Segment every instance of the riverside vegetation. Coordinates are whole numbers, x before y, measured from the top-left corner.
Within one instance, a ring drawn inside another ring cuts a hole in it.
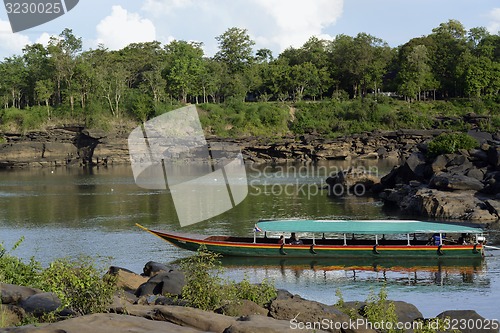
[[[231,136],[300,134],[310,132],[335,136],[377,129],[420,128],[440,127],[464,130],[462,116],[470,112],[483,116],[482,129],[496,130],[500,125],[500,35],[491,35],[483,26],[466,30],[459,21],[450,20],[433,29],[429,35],[413,38],[399,47],[391,47],[380,38],[362,32],[354,37],[341,34],[329,41],[312,37],[300,48],[289,47],[276,57],[267,49],[254,50],[255,43],[245,29],[233,27],[215,38],[219,44],[218,52],[211,58],[203,54],[202,43],[175,40],[164,46],[159,42],[134,43],[120,50],[110,51],[103,44],[94,50],[83,50],[81,38],[68,29],[51,38],[47,46],[40,44],[26,45],[22,55],[9,56],[0,62],[0,128],[5,132],[26,131],[65,124],[74,124],[107,130],[131,127],[187,103],[200,104],[202,121],[208,133],[220,136]],[[402,100],[395,102],[389,95]]]
[[[120,301],[118,307],[114,298],[126,299],[127,288],[124,287],[124,274],[133,275],[121,269],[105,274],[90,258],[80,258],[72,261],[65,259],[57,260],[44,270],[32,258],[28,264],[13,256],[0,245],[0,281],[7,290],[13,284],[20,284],[40,288],[45,291],[54,293],[59,301],[59,306],[49,311],[46,306],[43,310],[26,315],[16,324],[20,325],[59,322],[71,318],[100,313],[120,313],[124,318],[128,315],[175,323],[184,322],[166,308],[161,310],[158,304],[172,304],[179,309],[181,305],[205,310],[209,321],[223,318],[230,323],[236,323],[234,318],[243,315],[244,307],[237,307],[248,302],[255,305],[251,311],[267,312],[279,324],[275,326],[265,321],[267,332],[281,331],[299,318],[305,322],[323,316],[340,321],[363,319],[371,323],[385,323],[387,328],[376,332],[397,333],[405,331],[397,328],[396,323],[409,320],[397,316],[410,317],[409,322],[422,322],[422,326],[415,326],[414,332],[423,333],[444,332],[448,317],[443,317],[424,320],[418,317],[422,315],[412,305],[402,302],[405,310],[398,309],[394,301],[388,300],[385,286],[376,294],[372,291],[365,302],[345,302],[341,291],[337,290],[338,301],[333,307],[302,299],[297,295],[293,296],[285,291],[278,291],[268,279],[258,284],[250,284],[247,278],[240,282],[229,281],[221,279],[222,268],[218,256],[201,247],[196,254],[181,261],[181,268],[185,277],[185,283],[180,294],[146,295],[132,303]],[[15,291],[0,292],[8,300],[8,304],[0,304],[0,329],[13,324],[8,320],[7,310],[15,308],[18,304],[12,302],[12,297],[19,297]],[[162,272],[161,264],[149,263],[145,267],[154,275],[151,279],[143,278],[148,283]],[[155,305],[152,313],[144,311],[144,307],[135,304],[147,304],[152,301]],[[192,319],[185,319],[184,323],[200,329],[203,323],[194,324]],[[210,317],[212,311],[225,314],[221,317]],[[211,331],[222,331],[223,329],[214,329],[218,324],[210,323]],[[255,316],[243,320],[250,321],[251,326],[255,325]],[[193,315],[201,315],[194,309],[190,309]],[[304,306],[302,314],[294,312]],[[304,331],[324,332],[318,329],[308,330]],[[364,332],[375,332],[372,330],[360,330]],[[14,247],[20,246],[21,240]],[[19,303],[26,305],[22,299]],[[230,328],[223,331],[232,332]],[[355,329],[348,332],[359,332]],[[246,332],[240,328],[239,332]]]

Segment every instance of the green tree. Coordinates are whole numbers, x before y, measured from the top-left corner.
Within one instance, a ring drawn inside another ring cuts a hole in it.
[[[315,87],[319,86],[320,82],[320,78],[318,70],[312,63],[308,62],[299,65],[295,65],[291,67],[290,78],[290,84],[294,92],[295,100],[300,101],[304,96],[306,89]]]
[[[202,90],[203,103],[208,103],[210,97],[213,103],[220,101],[219,99],[221,91],[222,83],[222,78],[221,74],[224,70],[225,66],[221,63],[214,60],[210,58],[203,58],[203,65],[199,74],[197,81]]]
[[[181,41],[173,41],[165,47],[166,51],[166,64],[163,74],[166,81],[168,90],[174,95],[179,97],[182,102],[186,103],[190,94],[196,97],[200,92],[197,83],[198,76],[201,75],[203,67],[203,52],[201,43]]]
[[[122,114],[121,104],[127,91],[130,74],[123,62],[119,54],[115,52],[106,52],[106,50],[100,50],[94,54],[95,68],[95,81],[97,86],[96,90],[96,94],[104,99],[112,115],[117,118],[120,118]]]
[[[457,75],[457,68],[458,60],[466,49],[466,31],[461,23],[455,20],[451,20],[446,23],[442,23],[439,27],[433,29],[433,33],[429,37],[432,39],[435,46],[429,56],[431,60],[431,67],[436,78],[440,81],[440,85],[443,97],[459,96],[463,90],[463,86]]]
[[[229,73],[232,74],[242,72],[244,68],[252,64],[254,60],[252,47],[256,44],[249,36],[246,29],[242,29],[234,27],[229,29],[221,35],[215,38],[218,42],[219,46],[219,51],[215,54],[214,59],[224,63],[227,65]]]
[[[26,81],[27,74],[25,65],[22,57],[18,56],[13,56],[4,59],[0,66],[0,88],[4,97],[4,107],[6,108],[10,106],[18,108],[22,108],[22,102],[24,94],[26,90]]]
[[[49,43],[48,50],[54,63],[57,94],[57,102],[60,103],[63,101],[62,89],[64,88],[66,96],[69,101],[72,114],[74,110],[75,97],[76,91],[73,86],[73,81],[75,73],[76,63],[75,58],[82,50],[82,39],[75,36],[71,29],[65,28],[58,37],[51,37]],[[66,87],[61,87],[63,83]]]
[[[46,80],[41,80],[36,82],[35,86],[35,90],[36,94],[38,100],[45,102],[45,103],[47,110],[47,117],[50,121],[51,117],[51,113],[50,110],[49,101],[54,92],[54,85],[51,79],[44,79]]]
[[[429,62],[428,51],[426,45],[416,45],[411,50],[403,61],[402,68],[399,74],[402,82],[401,87],[402,92],[411,99],[416,96],[417,100],[420,100],[422,95],[422,90],[428,87],[431,87],[433,83],[433,78]]]
[[[27,77],[26,78],[27,93],[28,104],[36,104],[39,100],[37,99],[35,90],[36,82],[43,80],[54,78],[54,63],[49,57],[49,52],[42,44],[36,43],[31,45],[26,45],[23,49],[23,57],[26,68]]]

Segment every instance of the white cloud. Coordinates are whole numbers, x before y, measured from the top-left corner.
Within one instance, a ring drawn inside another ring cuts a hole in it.
[[[298,0],[195,0],[146,0],[141,9],[153,20],[157,28],[158,34],[165,41],[169,35],[181,40],[199,40],[205,43],[204,49],[210,57],[217,51],[217,43],[215,38],[231,27],[235,27],[247,29],[249,35],[256,43],[255,49],[268,48],[275,52],[281,52],[289,46],[299,47],[312,36],[328,38],[324,31],[326,27],[336,23],[342,14],[344,0],[312,0],[308,1]]]
[[[273,30],[274,34],[266,37],[272,42],[277,43],[282,50],[290,46],[299,47],[312,36],[322,35],[323,28],[335,23],[342,14],[343,6],[343,0],[315,0],[311,1],[295,0],[276,0],[272,1],[266,0],[253,0],[259,5],[275,20],[276,25]]]
[[[0,54],[2,58],[8,57],[16,54],[18,55],[22,53],[22,49],[28,44],[31,44],[29,38],[25,35],[18,33],[13,33],[9,22],[0,19]]]
[[[41,34],[35,42],[41,44],[46,47],[47,46],[49,42],[51,37],[55,35],[51,35],[46,32],[45,32]]]
[[[496,34],[500,32],[500,8],[494,8],[490,13],[489,17],[490,17],[491,20],[490,23],[487,28],[490,33],[495,34]]]
[[[102,43],[108,48],[114,50],[120,49],[132,43],[147,42],[156,40],[156,29],[152,22],[148,19],[142,18],[138,13],[130,13],[125,9],[118,5],[112,7],[112,13],[99,22],[96,27],[97,35],[96,45]]]

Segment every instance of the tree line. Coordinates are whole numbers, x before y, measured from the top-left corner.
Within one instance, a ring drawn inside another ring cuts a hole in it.
[[[412,39],[403,45],[393,48],[381,39],[366,33],[360,33],[353,37],[342,34],[329,41],[312,37],[299,48],[290,47],[275,57],[269,49],[254,50],[255,43],[245,29],[232,27],[216,38],[219,51],[212,57],[204,56],[203,43],[175,40],[165,45],[157,41],[131,44],[120,50],[112,51],[101,45],[96,49],[82,50],[82,40],[66,28],[60,35],[51,37],[47,46],[40,44],[26,45],[22,54],[5,58],[0,64],[0,97],[4,109],[15,108],[19,109],[44,108],[49,119],[54,110],[62,110],[71,116],[101,112],[116,118],[132,115],[143,121],[167,108],[172,102],[193,103],[219,103],[230,100],[289,101],[356,98],[374,94],[391,92],[409,101],[433,99],[498,97],[500,89],[500,34],[491,34],[483,27],[473,28],[467,31],[461,23],[455,20],[451,20],[433,29],[431,34]]]

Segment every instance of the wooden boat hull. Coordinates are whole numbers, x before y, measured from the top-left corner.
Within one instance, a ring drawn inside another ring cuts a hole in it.
[[[180,248],[196,252],[200,246],[204,245],[209,251],[226,256],[249,257],[268,257],[307,258],[437,258],[480,258],[484,256],[482,244],[470,245],[444,245],[440,246],[420,245],[338,245],[282,245],[275,243],[269,243],[269,240],[258,238],[256,243],[216,240],[217,237],[197,236],[190,236],[173,232],[169,233],[145,229],[158,237]]]

